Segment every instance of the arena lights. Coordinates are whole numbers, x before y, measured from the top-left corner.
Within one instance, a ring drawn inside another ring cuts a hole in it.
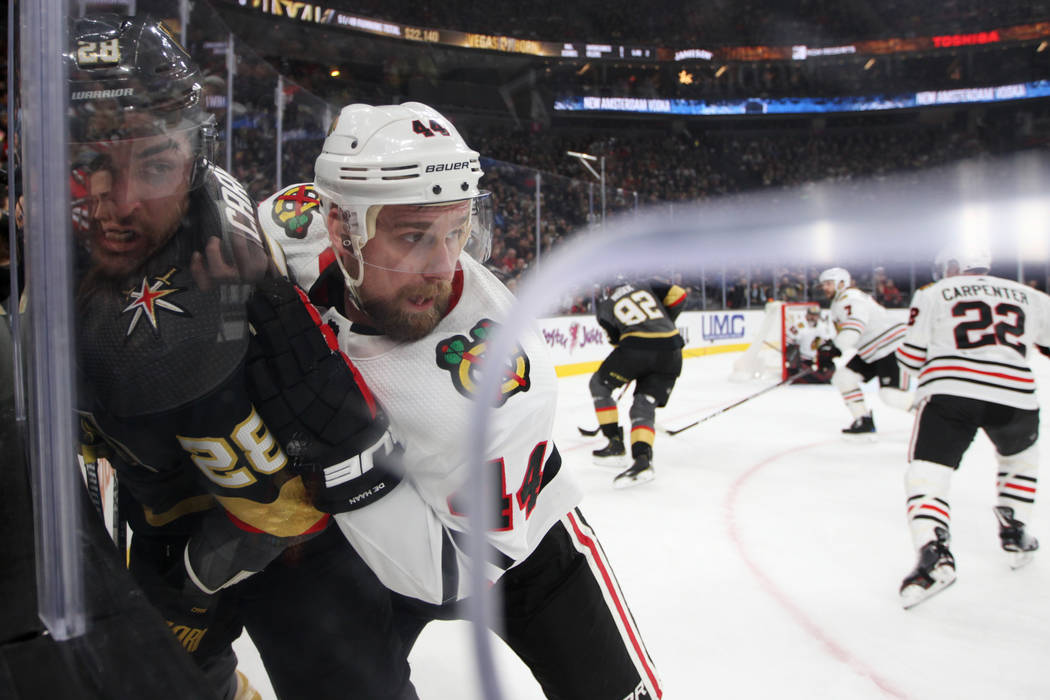
[[[1047,222],[1050,222],[1050,207],[1043,198],[1026,198],[1015,203],[1012,213],[1012,228],[1016,231],[1018,253],[1021,260],[1030,261],[1046,261],[1050,256],[1050,246],[1048,240]]]
[[[1050,25],[1044,22],[1018,25],[967,34],[890,38],[861,41],[848,45],[812,47],[802,45],[756,46],[721,46],[708,49],[631,45],[574,43],[528,39],[502,35],[479,34],[461,31],[399,24],[394,22],[350,14],[342,10],[297,0],[224,0],[246,9],[294,21],[323,25],[381,36],[462,48],[573,59],[586,58],[603,60],[674,61],[694,60],[747,62],[800,60],[849,54],[874,56],[918,52],[1000,42],[1029,41],[1050,36]]]
[[[862,96],[767,98],[758,97],[727,99],[711,101],[691,99],[646,98],[607,96],[566,96],[555,100],[554,110],[564,112],[631,112],[655,114],[672,114],[698,116],[744,114],[817,114],[912,109],[930,106],[996,102],[1050,97],[1050,81],[1042,80],[1008,85],[895,94],[875,94]],[[724,67],[714,74],[716,78],[724,72]]]
[[[812,225],[812,245],[811,252],[815,261],[822,263],[830,263],[835,259],[834,252],[834,229],[831,223],[824,219],[816,220]]]

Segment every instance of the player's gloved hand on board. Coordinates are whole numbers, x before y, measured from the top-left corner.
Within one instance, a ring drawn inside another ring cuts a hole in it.
[[[817,348],[815,371],[826,371],[834,369],[834,359],[842,355],[841,351],[838,348],[831,340],[826,340]]]
[[[394,489],[401,479],[400,448],[391,437],[386,416],[355,367],[339,349],[335,333],[321,318],[302,290],[284,278],[261,281],[248,302],[248,319],[253,334],[246,362],[249,397],[267,426],[274,433],[297,474],[302,476],[316,508],[327,513],[345,512],[368,505]]]

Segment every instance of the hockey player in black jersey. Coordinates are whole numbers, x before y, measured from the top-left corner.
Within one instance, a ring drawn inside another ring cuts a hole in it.
[[[85,439],[112,463],[118,476],[120,508],[134,532],[128,557],[133,576],[224,700],[259,697],[237,670],[231,644],[247,627],[281,698],[337,697],[367,672],[374,685],[357,687],[368,698],[414,698],[404,657],[391,627],[389,595],[310,499],[301,459],[277,441],[247,395],[246,364],[262,353],[273,355],[294,346],[294,358],[326,356],[322,332],[286,277],[280,247],[271,246],[257,223],[254,203],[236,179],[208,161],[211,119],[203,109],[200,71],[162,24],[150,19],[97,14],[74,21],[69,52],[71,173],[87,192],[74,202],[74,224],[82,253],[77,294],[78,405]],[[368,447],[386,432],[382,416],[363,383],[331,400],[347,421],[340,438],[343,457]],[[304,413],[316,416],[317,388],[298,391]],[[342,621],[337,635],[319,623],[337,611]],[[330,673],[336,657],[345,676]],[[360,632],[370,643],[354,644]],[[315,671],[324,663],[328,677]]]
[[[631,425],[630,441],[633,463],[614,478],[614,486],[620,488],[650,481],[655,477],[652,462],[655,431],[655,409],[666,405],[674,385],[681,372],[683,342],[674,322],[684,306],[687,292],[675,284],[657,279],[631,281],[621,278],[598,300],[596,316],[614,348],[591,378],[589,385],[601,431],[609,441],[605,447],[592,452],[597,463],[618,463],[625,458],[626,449],[613,390],[633,380],[635,385],[633,402],[629,413]]]

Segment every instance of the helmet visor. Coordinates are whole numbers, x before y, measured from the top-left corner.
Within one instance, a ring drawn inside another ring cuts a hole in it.
[[[493,215],[491,196],[487,191],[474,197],[442,203],[372,205],[363,211],[364,221],[358,221],[356,212],[341,209],[344,228],[343,245],[350,249],[354,240],[366,240],[368,245],[361,245],[360,255],[366,270],[375,269],[412,274],[442,275],[451,274],[461,253],[465,250],[474,258],[484,262],[490,252]]]
[[[72,222],[76,235],[95,261],[114,274],[132,269],[142,262],[174,232],[187,210],[196,162],[199,133],[197,128],[119,133],[109,132],[110,138],[87,142],[72,142],[70,148]]]

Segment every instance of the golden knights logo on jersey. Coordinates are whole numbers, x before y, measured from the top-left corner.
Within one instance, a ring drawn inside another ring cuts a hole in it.
[[[315,211],[319,211],[320,201],[312,185],[304,185],[300,184],[289,187],[277,195],[273,201],[272,217],[274,222],[285,231],[286,235],[292,238],[301,239],[305,237]]]
[[[476,397],[477,385],[480,380],[484,357],[487,347],[487,338],[496,325],[491,319],[481,319],[469,332],[470,338],[458,335],[440,341],[436,348],[436,359],[439,367],[449,371],[453,384],[459,393],[468,398]],[[496,405],[501,406],[515,393],[527,391],[530,387],[530,361],[519,344],[505,366],[504,375]]]
[[[171,285],[170,279],[177,269],[173,267],[163,276],[155,277],[152,283],[144,276],[138,288],[126,290],[125,295],[130,302],[121,313],[134,312],[125,335],[130,336],[142,318],[146,319],[149,323],[155,336],[159,336],[157,312],[163,310],[177,314],[188,314],[186,310],[169,300],[162,298],[185,290]]]

